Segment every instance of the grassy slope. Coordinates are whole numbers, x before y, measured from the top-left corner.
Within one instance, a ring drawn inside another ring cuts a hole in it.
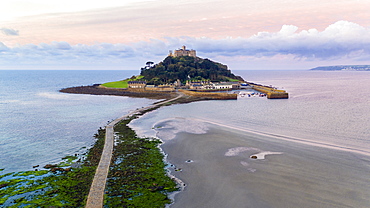
[[[128,88],[128,82],[131,81],[135,81],[143,78],[143,76],[136,76],[136,78],[134,79],[127,79],[119,81],[111,82],[109,82],[102,84],[102,86],[110,88]]]
[[[128,88],[128,81],[124,80],[121,81],[109,82],[102,84],[102,86],[110,88]]]
[[[129,81],[133,81],[138,80],[143,78],[145,76],[138,76],[134,79],[127,79],[119,81],[111,82],[109,82],[102,84],[102,86],[110,88],[128,88],[128,83]],[[237,82],[240,80],[230,78],[228,77],[224,77],[227,79],[232,82]]]

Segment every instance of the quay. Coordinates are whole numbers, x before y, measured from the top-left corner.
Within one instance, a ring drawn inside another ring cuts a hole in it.
[[[284,90],[279,90],[272,87],[259,85],[260,84],[250,83],[246,83],[249,85],[255,90],[260,92],[265,93],[268,99],[287,99],[289,98],[289,94]]]
[[[216,100],[236,100],[237,98],[237,94],[219,93],[214,93],[210,91],[202,91],[204,92],[198,91],[192,91],[188,90],[178,89],[179,92],[189,96],[199,97],[211,99]]]

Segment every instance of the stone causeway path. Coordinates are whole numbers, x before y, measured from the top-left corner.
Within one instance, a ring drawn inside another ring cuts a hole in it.
[[[156,107],[161,105],[175,100],[183,96],[182,92],[180,95],[175,98],[171,99],[152,105],[138,109],[121,117],[116,119],[108,124],[106,128],[105,142],[102,154],[97,168],[95,174],[89,193],[86,204],[86,208],[103,208],[105,187],[111,161],[114,144],[114,131],[113,127],[119,122],[124,119],[139,113]]]

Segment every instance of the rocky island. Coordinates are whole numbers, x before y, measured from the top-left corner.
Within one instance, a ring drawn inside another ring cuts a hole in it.
[[[270,86],[265,86],[258,84],[246,82],[242,77],[233,74],[226,65],[206,59],[201,58],[196,56],[196,50],[187,50],[184,45],[181,49],[175,50],[175,52],[170,51],[169,55],[162,61],[156,65],[154,62],[148,61],[145,66],[141,68],[140,74],[123,80],[88,86],[71,87],[60,90],[60,92],[82,94],[105,95],[111,95],[137,97],[142,97],[156,99],[168,99],[176,97],[179,94],[185,94],[187,99],[181,102],[188,102],[200,100],[220,100],[237,99],[237,94],[226,92],[233,90],[237,90],[247,86],[255,90],[266,94],[267,98],[272,99],[284,99],[288,98],[288,93],[283,90],[278,90]]]
[[[107,95],[112,95],[138,97],[143,97],[155,99],[159,99],[172,98],[176,96],[178,91],[194,98],[191,100],[208,99],[237,99],[237,94],[221,93],[213,93],[216,91],[228,91],[236,89],[240,89],[241,83],[245,83],[242,77],[233,74],[226,65],[198,57],[195,50],[187,50],[184,45],[182,48],[174,52],[170,51],[170,53],[164,60],[157,64],[149,61],[141,69],[140,75],[134,76],[123,80],[88,86],[71,87],[60,90],[60,92],[82,94]]]
[[[34,171],[24,171],[0,175],[0,190],[0,206],[13,207],[37,206],[48,207],[163,207],[173,202],[169,194],[182,189],[185,184],[179,182],[167,172],[165,157],[159,145],[163,142],[156,138],[140,138],[128,125],[131,121],[146,113],[166,105],[204,100],[214,100],[237,99],[237,94],[227,92],[235,89],[239,89],[246,86],[267,94],[267,98],[288,98],[288,94],[282,90],[278,90],[272,87],[246,82],[242,78],[231,73],[227,66],[210,60],[197,57],[195,50],[188,50],[184,47],[170,54],[162,62],[155,64],[149,60],[139,74],[123,80],[88,86],[72,87],[59,90],[65,93],[142,97],[154,99],[166,99],[148,106],[140,108],[110,122],[104,128],[100,128],[95,136],[95,144],[82,155],[75,154],[64,157],[60,163],[42,166],[38,165],[33,166]]]

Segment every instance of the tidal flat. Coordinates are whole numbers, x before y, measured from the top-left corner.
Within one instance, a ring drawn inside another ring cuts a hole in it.
[[[368,207],[370,203],[370,179],[368,175],[370,168],[370,157],[351,152],[286,141],[275,138],[237,130],[206,123],[206,130],[202,132],[176,131],[176,127],[171,126],[171,120],[156,124],[162,127],[156,129],[159,137],[163,136],[165,142],[161,147],[168,156],[167,160],[173,165],[172,174],[179,178],[185,185],[184,190],[174,196],[175,202],[170,208],[188,207],[282,207]]]

